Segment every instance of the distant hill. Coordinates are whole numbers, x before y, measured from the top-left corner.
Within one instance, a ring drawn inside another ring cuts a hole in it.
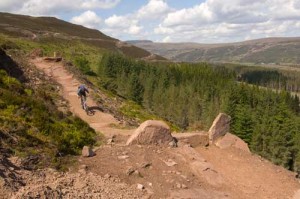
[[[76,25],[53,17],[33,17],[29,16],[12,14],[8,13],[0,13],[0,33],[11,36],[18,37],[26,38],[34,40],[53,38],[67,40],[79,40],[91,45],[112,51],[121,52],[126,55],[135,58],[140,58],[160,60],[166,60],[162,57],[154,55],[149,52],[145,50],[118,40],[114,38],[108,36],[97,30],[84,27],[80,25]]]
[[[197,62],[201,61],[218,62],[229,62],[252,63],[258,64],[265,63],[277,63],[300,64],[300,37],[292,37],[290,38],[269,38],[252,40],[241,42],[232,43],[210,44],[188,43],[157,43],[146,41],[135,42],[127,41],[130,43],[144,49],[172,60],[176,61]]]

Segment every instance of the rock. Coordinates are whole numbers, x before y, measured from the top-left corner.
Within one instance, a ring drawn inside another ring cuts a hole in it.
[[[174,161],[170,159],[168,161],[164,161],[166,165],[170,167],[173,166],[177,165],[178,164]]]
[[[185,184],[181,184],[181,188],[186,189],[188,188]]]
[[[135,175],[139,177],[142,177],[141,173],[137,170],[135,170],[134,172],[134,176]]]
[[[210,143],[214,143],[217,139],[224,135],[228,132],[229,132],[230,126],[231,117],[226,114],[222,113],[220,113],[216,118],[213,123],[209,130],[209,139]]]
[[[147,168],[151,166],[152,164],[153,163],[146,162],[144,163],[142,163],[140,167],[143,168]]]
[[[238,137],[230,133],[227,133],[227,134],[215,142],[215,145],[222,149],[225,149],[230,147],[234,147],[246,152],[250,153],[250,148],[249,150],[248,144]]]
[[[158,144],[162,144],[166,145],[172,141],[173,141],[173,138],[170,132],[170,129],[168,125],[161,121],[152,120],[148,120],[141,124],[135,132],[127,141],[126,145],[141,144],[145,145]]]
[[[134,173],[135,171],[135,169],[131,167],[127,169],[126,173],[128,176]]]
[[[108,179],[112,176],[109,174],[105,174],[104,177],[106,179]]]
[[[144,186],[141,184],[137,184],[137,189],[142,190],[144,189]]]
[[[82,150],[82,156],[85,157],[91,157],[95,155],[95,154],[90,147],[86,146],[84,146]]]
[[[108,139],[107,142],[108,145],[112,144],[114,141],[113,139]]]
[[[111,138],[110,137],[107,141],[107,144],[110,145],[114,143],[115,141],[116,135],[112,135]]]
[[[168,146],[169,145],[172,149],[173,148],[177,147],[177,143],[174,138],[173,141],[169,142]]]
[[[192,133],[175,133],[171,135],[176,138],[178,141],[177,145],[180,147],[181,146],[183,146],[187,144],[191,145],[193,147],[202,146],[206,146],[209,144],[209,140],[207,132],[196,132]]]
[[[127,155],[121,155],[123,156],[118,156],[118,159],[123,160],[127,159],[128,158],[130,157]]]

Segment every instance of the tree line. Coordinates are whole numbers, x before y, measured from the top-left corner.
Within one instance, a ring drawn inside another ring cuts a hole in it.
[[[279,92],[269,89],[261,89],[257,86],[249,86],[248,84],[236,82],[236,73],[221,66],[213,66],[206,63],[199,63],[195,64],[185,63],[149,63],[126,58],[118,54],[105,54],[99,64],[97,73],[100,78],[100,83],[107,89],[115,93],[128,99],[132,100],[141,105],[149,111],[177,125],[184,130],[189,129],[202,129],[207,130],[216,116],[220,112],[224,112],[232,116],[231,132],[239,136],[248,143],[252,151],[270,160],[291,170],[300,171],[300,115],[299,98],[292,95],[286,91]]]

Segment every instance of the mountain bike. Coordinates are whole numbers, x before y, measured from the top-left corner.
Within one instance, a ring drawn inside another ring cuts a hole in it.
[[[81,105],[82,107],[85,111],[88,116],[89,114],[89,108],[86,101],[86,97],[82,96],[81,97]]]

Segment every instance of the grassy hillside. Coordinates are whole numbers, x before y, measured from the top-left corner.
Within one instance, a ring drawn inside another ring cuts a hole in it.
[[[103,50],[107,50],[121,53],[127,56],[135,58],[147,58],[152,54],[143,49],[130,45],[108,36],[97,30],[86,28],[82,26],[66,22],[53,17],[35,17],[20,15],[5,13],[0,13],[0,33],[11,37],[27,39],[33,41],[37,43],[41,42],[42,43],[48,40],[52,41],[54,40],[65,43],[72,42],[81,42],[89,46],[97,48]],[[156,56],[152,59],[159,60],[164,60],[164,57]]]
[[[140,42],[136,41],[128,42],[137,46],[175,61],[194,62],[204,61],[215,62],[233,62],[261,64],[269,63],[286,64],[300,64],[300,38],[269,38],[267,39],[261,39],[242,42],[222,44],[208,44],[186,43],[155,43],[147,41],[142,41]]]
[[[28,160],[30,165],[27,165],[31,169],[44,166],[61,166],[60,158],[69,154],[78,154],[84,145],[93,145],[96,141],[96,135],[94,130],[89,127],[86,123],[79,118],[73,116],[66,108],[66,102],[58,95],[57,86],[52,82],[46,80],[43,75],[31,68],[27,68],[27,66],[21,66],[7,55],[4,51],[0,50],[0,146],[1,150],[7,151],[12,154],[25,158],[24,161]],[[25,71],[31,70],[30,75]],[[34,164],[30,164],[30,161],[36,162]],[[20,55],[11,55],[14,57]]]

